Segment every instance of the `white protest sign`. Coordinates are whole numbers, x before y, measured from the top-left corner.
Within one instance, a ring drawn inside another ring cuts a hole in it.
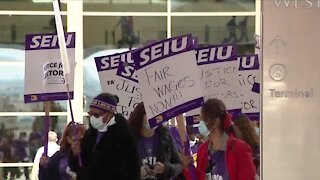
[[[191,35],[184,35],[157,42],[137,50],[132,53],[136,69],[146,111],[151,127],[155,127],[160,123],[183,113],[202,106],[203,102],[203,94],[201,88],[200,78],[197,70],[196,59],[194,48],[193,39]]]
[[[66,85],[65,86],[66,81],[64,77],[63,68],[59,47],[58,38],[56,34],[32,34],[26,35],[25,60],[25,86],[24,99],[25,103],[38,102],[48,101],[63,100],[68,100]],[[71,67],[70,72],[70,77],[74,76],[75,56],[75,33],[71,32],[66,34],[66,45]],[[73,87],[74,85],[73,78],[70,78],[68,81],[70,88],[70,95],[73,99]]]
[[[205,100],[212,98],[220,99],[226,104],[227,110],[232,111],[236,110],[240,111],[241,107],[241,99],[242,93],[239,84],[237,80],[239,73],[238,69],[239,65],[237,58],[237,46],[233,44],[222,44],[220,45],[214,45],[206,47],[197,48],[197,60],[198,70],[200,74],[201,82],[201,86],[205,96]],[[186,113],[186,119],[188,125],[199,123],[200,119],[200,109],[197,109]]]
[[[242,113],[244,113],[248,115],[251,120],[259,120],[260,106],[260,66],[259,59],[257,54],[252,54],[254,55],[248,55],[238,56],[239,66],[239,72],[238,81],[243,93],[242,104]]]
[[[117,112],[122,114],[126,118],[128,118],[130,114],[134,109],[137,104],[142,101],[142,96],[139,86],[138,88],[138,83],[128,79],[124,77],[132,77],[131,75],[130,66],[126,67],[120,66],[120,62],[124,62],[129,64],[133,64],[133,61],[131,57],[131,51],[126,51],[128,52],[99,57],[95,57],[96,66],[98,71],[100,82],[103,92],[106,92],[117,95],[119,98],[119,102],[117,106]],[[119,66],[123,68],[121,73],[123,76],[118,76],[117,71]]]

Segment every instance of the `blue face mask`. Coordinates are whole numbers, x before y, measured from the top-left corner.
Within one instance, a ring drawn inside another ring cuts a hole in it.
[[[201,135],[205,137],[205,138],[209,136],[210,133],[205,124],[203,121],[200,121],[198,128]]]
[[[255,129],[257,134],[259,135],[260,134],[260,130],[257,126]]]

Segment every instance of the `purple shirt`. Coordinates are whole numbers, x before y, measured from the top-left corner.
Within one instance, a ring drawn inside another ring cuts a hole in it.
[[[147,165],[147,164],[151,165],[155,165],[156,163],[156,150],[158,146],[158,134],[156,133],[151,137],[141,137],[143,138],[139,139],[138,146],[139,158],[141,161],[142,165]]]
[[[156,158],[159,138],[158,134],[155,131],[155,134],[151,137],[141,137],[143,138],[139,139],[138,146],[139,159],[143,167],[144,166],[145,166],[147,174],[147,176],[142,178],[142,179],[146,179],[150,180],[152,179],[156,179],[156,174],[155,174],[152,172],[151,171],[153,167],[156,164],[157,160],[157,156]]]
[[[211,172],[211,179],[214,180],[229,180],[229,177],[225,161],[225,151],[220,151],[222,150],[218,151],[217,151],[210,155],[210,160],[213,165]]]

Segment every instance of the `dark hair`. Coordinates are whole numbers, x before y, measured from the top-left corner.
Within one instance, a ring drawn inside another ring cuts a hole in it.
[[[82,134],[84,134],[86,130],[85,126],[83,124],[79,124],[77,123],[73,124],[71,121],[65,128],[63,133],[62,136],[60,143],[60,151],[63,152],[69,151],[71,148],[71,146],[67,140],[67,137],[74,136],[73,131],[74,130],[76,130],[77,134],[77,135]]]
[[[195,130],[193,126],[194,125],[187,125],[186,128],[187,134],[190,135],[195,134]]]
[[[144,104],[141,102],[136,106],[134,110],[130,115],[129,120],[128,118],[128,123],[131,130],[135,137],[136,135],[137,139],[139,137],[141,137],[141,133],[143,126],[143,116],[146,115],[146,110],[145,112]]]
[[[258,145],[259,147],[259,137],[256,133],[256,132],[254,128],[250,123],[250,119],[244,114],[242,114],[242,115],[234,119],[235,125],[237,126],[241,133],[241,137],[239,138],[241,139],[251,146],[252,150],[254,150]]]
[[[224,103],[221,100],[213,98],[214,99],[208,99],[204,104],[202,107],[201,111],[202,115],[203,115],[209,118],[211,121],[215,121],[216,117],[217,118],[221,120],[220,128],[223,129],[223,122],[225,119],[227,115],[226,107]]]

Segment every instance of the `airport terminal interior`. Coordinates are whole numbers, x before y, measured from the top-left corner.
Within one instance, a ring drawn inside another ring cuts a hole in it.
[[[71,32],[76,31],[78,37],[76,41],[84,42],[76,50],[77,61],[81,61],[75,73],[77,78],[75,85],[76,93],[74,103],[74,113],[77,120],[87,122],[87,115],[88,105],[96,94],[101,93],[101,88],[93,57],[103,55],[126,51],[131,47],[139,47],[143,45],[149,40],[158,40],[177,35],[191,33],[199,38],[199,44],[237,43],[242,54],[254,53],[254,37],[256,30],[257,15],[260,10],[256,8],[255,0],[132,0],[62,0],[61,7],[64,29]],[[42,136],[38,136],[43,130],[44,103],[25,104],[23,99],[24,87],[25,56],[24,47],[26,34],[49,33],[56,31],[55,22],[52,4],[50,0],[0,0],[0,110],[0,154],[0,179],[28,179],[33,165],[32,161],[35,155],[36,150],[43,145]],[[68,110],[67,101],[56,101],[51,104],[51,125],[50,129],[56,132],[61,136],[62,131],[68,120]],[[125,38],[131,33],[133,38],[129,41]],[[7,147],[11,150],[9,154],[3,153]],[[230,27],[234,33],[229,32]]]
[[[266,27],[262,21],[262,0],[61,0],[60,5],[64,31],[76,32],[74,95],[72,102],[75,121],[82,122],[89,127],[89,117],[87,113],[90,104],[95,96],[102,92],[94,57],[124,52],[132,48],[139,48],[144,46],[150,41],[160,40],[191,33],[198,41],[199,46],[206,46],[216,44],[237,44],[238,55],[247,55],[256,53],[257,37],[261,37],[262,31],[266,32],[266,42],[262,44],[275,52],[265,51],[264,62],[269,62],[260,66],[261,86],[260,118],[252,122],[257,129],[267,120],[270,124],[266,123],[264,132],[274,139],[266,139],[265,144],[266,159],[274,158],[284,163],[277,165],[270,163],[266,165],[266,180],[288,179],[293,180],[309,180],[313,172],[318,172],[314,167],[305,174],[306,179],[301,175],[287,176],[288,173],[302,171],[302,165],[298,163],[289,164],[283,159],[288,159],[285,153],[286,147],[292,147],[298,155],[296,159],[313,159],[307,155],[301,155],[304,150],[299,147],[309,145],[302,139],[319,140],[302,129],[299,123],[288,127],[291,118],[304,116],[293,115],[300,108],[298,104],[319,104],[315,101],[317,97],[317,88],[312,86],[308,80],[302,80],[300,86],[295,86],[293,74],[298,71],[299,65],[290,64],[286,57],[305,59],[309,62],[302,74],[310,74],[311,79],[315,80],[319,73],[311,72],[314,57],[291,54],[300,50],[292,48],[292,44],[300,44],[300,48],[306,53],[313,54],[302,47],[319,47],[319,42],[307,46],[304,38],[293,36],[303,29],[303,23],[307,23],[306,28],[315,34],[320,26],[317,19],[305,21],[302,17],[302,12],[309,18],[319,14],[320,10],[318,1],[305,1],[298,3],[292,0],[265,0],[277,7],[283,7],[284,14],[278,17],[266,18]],[[34,166],[33,160],[37,151],[43,144],[44,118],[45,112],[43,103],[24,103],[25,71],[25,43],[27,34],[35,34],[56,33],[56,23],[52,4],[52,0],[0,0],[0,180],[29,180]],[[59,139],[67,123],[71,121],[69,101],[51,101],[50,118],[50,130],[56,132]],[[287,129],[288,135],[295,138],[286,140],[287,144],[280,138],[279,128]],[[313,131],[317,124],[315,116],[308,115],[311,123],[306,128]],[[287,25],[275,20],[287,17],[292,17]],[[275,26],[283,28],[280,33],[267,33],[275,30]],[[280,147],[281,152],[272,154],[274,146]],[[288,95],[302,91],[303,95]],[[301,25],[293,26],[294,22],[300,21]],[[282,113],[292,113],[287,116],[273,112]],[[292,35],[283,37],[285,31]],[[308,9],[317,9],[308,14]],[[309,110],[305,110],[307,114],[313,114]],[[296,11],[288,12],[290,7]],[[311,35],[306,38],[312,42]],[[300,132],[299,139],[295,132]],[[274,14],[267,11],[266,15]],[[286,80],[291,81],[286,85]],[[293,51],[283,50],[287,48]],[[319,39],[317,34],[314,38]],[[310,153],[316,154],[315,150]],[[306,160],[302,164],[306,164]]]

